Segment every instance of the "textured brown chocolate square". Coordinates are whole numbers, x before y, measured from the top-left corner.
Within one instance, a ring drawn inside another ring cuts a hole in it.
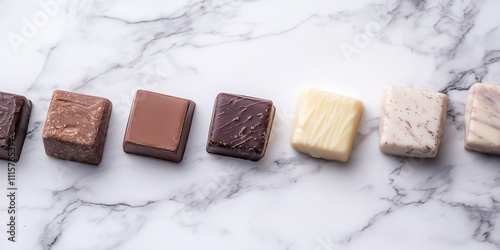
[[[176,162],[180,162],[183,157],[188,138],[195,107],[195,103],[189,100],[147,91],[142,90],[138,90],[131,110],[124,138],[123,146],[123,150],[128,153],[151,157]]]
[[[221,93],[216,98],[206,151],[208,152],[221,155],[235,157],[255,161],[260,160],[265,154],[274,117],[275,110],[272,101],[246,96]]]
[[[23,146],[31,113],[32,103],[28,99],[23,96],[1,92],[0,93],[0,159],[8,160],[16,162],[19,160]]]
[[[98,97],[62,91],[54,91],[50,104],[43,133],[43,138],[46,154],[56,158],[84,163],[88,164],[97,165],[101,163],[106,136],[111,114],[112,106],[111,102],[105,98]]]

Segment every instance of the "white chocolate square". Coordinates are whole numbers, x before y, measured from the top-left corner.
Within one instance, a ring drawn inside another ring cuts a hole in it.
[[[440,144],[445,123],[447,108],[447,95],[440,93],[408,88],[396,86],[389,86],[384,89],[384,93],[380,120],[379,123],[379,137],[380,149],[383,153],[396,156],[426,158],[434,158],[437,154]]]
[[[349,159],[354,140],[364,107],[362,102],[353,98],[326,92],[312,89],[305,89],[300,92],[296,107],[290,143],[295,150],[313,157],[345,162]]]
[[[479,83],[475,83],[468,92],[465,113],[465,149],[484,153],[500,155],[500,86],[494,85],[490,85]]]

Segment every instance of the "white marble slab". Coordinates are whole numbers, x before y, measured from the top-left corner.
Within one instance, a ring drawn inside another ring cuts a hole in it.
[[[17,243],[8,242],[7,161],[0,162],[0,188],[5,190],[0,197],[0,249],[291,249],[420,249],[470,249],[479,250],[500,249],[500,157],[464,150],[464,114],[467,90],[473,83],[500,84],[500,20],[498,16],[500,1],[334,1],[278,0],[236,1],[223,0],[189,1],[132,0],[126,1],[60,1],[56,7],[44,8],[41,4],[51,0],[0,1],[0,90],[25,95],[35,103],[21,160],[17,164]],[[437,158],[424,160],[385,156],[378,149],[378,128],[382,92],[385,85],[397,85],[440,92],[448,95],[448,112],[442,141]],[[365,108],[349,162],[345,164],[315,159],[295,152],[288,143],[297,94],[304,86],[354,97],[363,101]],[[53,159],[44,154],[41,135],[51,95],[55,88],[110,98],[114,106],[102,163],[97,167]],[[178,164],[126,154],[121,146],[131,102],[138,88],[191,99],[197,103],[190,136],[183,162]],[[277,112],[266,156],[257,163],[208,154],[205,149],[214,98],[220,92],[242,94],[273,100]]]

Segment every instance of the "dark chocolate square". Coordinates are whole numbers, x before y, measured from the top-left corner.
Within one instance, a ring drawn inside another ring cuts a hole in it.
[[[220,93],[217,97],[214,106],[213,114],[206,151],[210,153],[240,158],[248,160],[257,161],[263,157],[267,146],[274,117],[275,109],[272,101],[251,97],[224,93]]]
[[[23,146],[31,113],[32,102],[23,96],[8,93],[0,92],[0,159],[8,160],[16,162],[19,160]]]
[[[124,138],[123,146],[123,150],[128,153],[151,157],[176,162],[180,162],[183,157],[188,138],[195,107],[195,103],[190,100],[180,98],[142,90],[138,90],[131,110]]]
[[[42,135],[46,154],[56,158],[89,164],[98,165],[101,161],[113,104],[106,98],[92,96],[62,91],[54,91],[47,115],[44,130]]]

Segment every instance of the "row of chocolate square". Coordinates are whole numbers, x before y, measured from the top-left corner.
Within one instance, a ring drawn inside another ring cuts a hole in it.
[[[379,146],[382,153],[395,156],[422,158],[433,158],[437,155],[443,134],[447,113],[447,95],[441,93],[397,86],[387,86],[384,91],[379,123]],[[362,102],[353,98],[311,89],[306,89],[301,92],[296,107],[291,139],[291,146],[298,151],[319,158],[344,162],[348,161],[363,109]],[[467,97],[465,112],[465,128],[464,149],[483,153],[500,155],[500,86],[477,83],[470,87]]]
[[[440,93],[389,85],[385,88],[379,127],[380,152],[397,156],[431,158],[437,155],[443,133],[447,109],[447,96]],[[300,94],[297,103],[290,142],[295,150],[313,157],[346,162],[349,158],[363,110],[363,103],[354,98],[312,89],[303,89]],[[101,163],[112,106],[109,99],[63,91],[55,91],[51,100],[42,136],[47,155],[61,159],[96,165]],[[138,90],[131,109],[123,142],[123,150],[128,153],[178,162],[182,160],[188,138],[196,103],[190,100],[147,91]],[[215,101],[206,152],[256,161],[264,157],[276,111],[272,101],[248,96],[220,93]],[[492,154],[500,154],[500,86],[477,83],[471,87],[467,98],[465,114],[465,149]],[[15,161],[19,160],[31,112],[31,101],[22,96],[0,92],[0,159]]]

